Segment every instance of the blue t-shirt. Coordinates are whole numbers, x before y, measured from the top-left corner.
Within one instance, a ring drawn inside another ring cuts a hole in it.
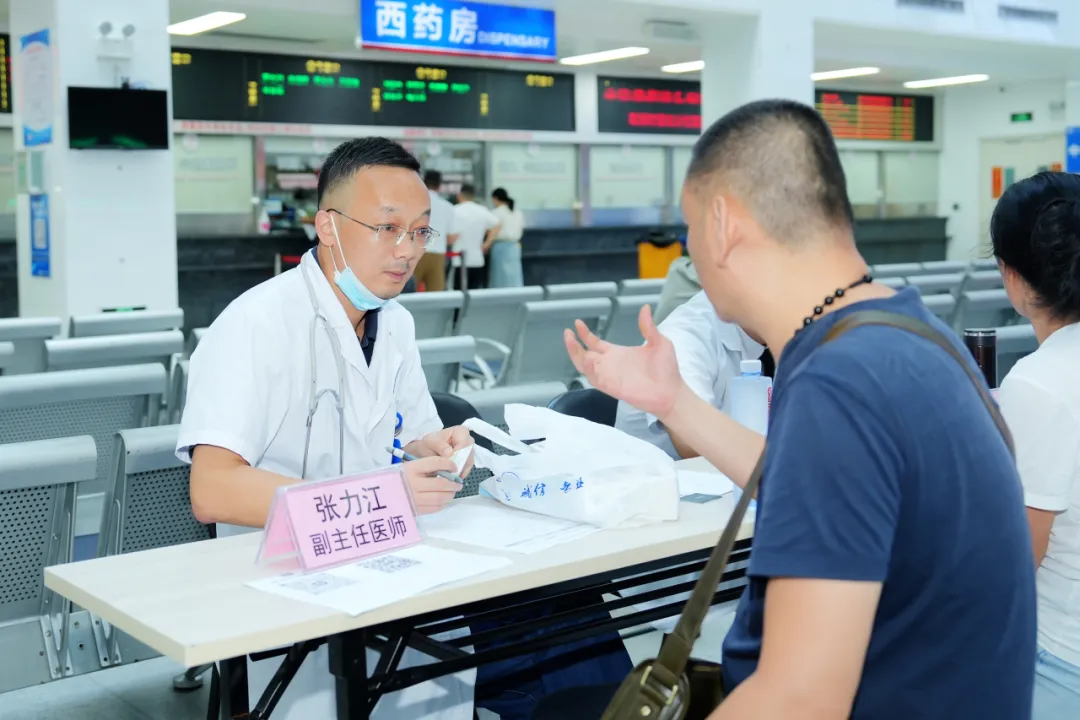
[[[778,369],[746,591],[724,646],[725,682],[730,689],[754,672],[760,655],[768,578],[787,577],[882,582],[883,587],[852,717],[879,720],[944,719],[1023,720],[1030,719],[1036,647],[1034,565],[1020,482],[1008,448],[963,369],[944,350],[904,330],[873,325],[852,330],[823,346],[825,332],[851,311],[875,309],[906,314],[935,326],[969,356],[952,332],[926,310],[915,291],[906,290],[890,298],[861,302],[825,316],[799,332],[785,348]]]

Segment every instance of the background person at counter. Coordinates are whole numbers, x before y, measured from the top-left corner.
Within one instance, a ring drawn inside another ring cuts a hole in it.
[[[497,233],[488,235],[485,245],[485,252],[489,252],[490,269],[489,274],[489,287],[495,288],[506,287],[520,287],[524,285],[521,257],[521,240],[525,227],[525,219],[523,213],[515,208],[515,203],[504,188],[495,188],[492,194],[493,212],[499,223]]]
[[[1040,345],[1036,352],[1018,361],[1001,385],[998,397],[1002,411],[1013,432],[1037,570],[1039,652],[1037,657],[1033,716],[1038,720],[1080,717],[1080,373],[1080,175],[1045,172],[1010,186],[1000,199],[991,220],[992,249],[999,262],[1008,294],[1017,312],[1030,320]]]
[[[446,253],[449,243],[451,246],[457,237],[453,226],[454,206],[439,194],[442,181],[441,172],[430,170],[424,173],[424,183],[427,188],[431,206],[429,225],[439,233],[418,263],[414,275],[417,284],[422,286],[425,291],[445,291],[446,281]]]
[[[485,247],[498,231],[499,221],[492,211],[475,201],[475,187],[469,184],[463,184],[458,194],[458,204],[454,206],[453,226],[457,236],[453,244],[454,249],[462,253],[462,259],[467,271],[467,280],[469,288],[475,289],[487,287],[487,270],[485,266]]]

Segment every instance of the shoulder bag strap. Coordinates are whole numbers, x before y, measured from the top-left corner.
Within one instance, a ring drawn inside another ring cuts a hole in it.
[[[652,665],[652,674],[668,687],[675,687],[690,658],[693,646],[712,602],[749,504],[756,494],[764,469],[765,455],[763,451],[726,526],[686,604],[674,631],[665,641],[657,658]],[[1011,434],[984,382],[965,357],[950,340],[932,326],[906,315],[881,311],[858,311],[839,320],[826,334],[821,344],[830,342],[854,328],[869,325],[881,325],[899,328],[930,341],[946,352],[964,369],[1010,450],[1014,452]]]

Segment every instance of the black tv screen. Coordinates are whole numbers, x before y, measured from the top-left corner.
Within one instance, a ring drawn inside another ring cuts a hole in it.
[[[87,87],[68,87],[69,146],[73,149],[108,149],[141,150],[167,149],[169,145],[170,126],[166,90],[154,90]]]

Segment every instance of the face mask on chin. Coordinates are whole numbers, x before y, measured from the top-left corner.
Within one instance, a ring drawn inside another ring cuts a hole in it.
[[[365,312],[380,309],[389,301],[379,297],[372,292],[358,279],[345,258],[336,226],[336,221],[332,217],[332,226],[338,250],[342,256],[344,271],[339,270],[337,265],[333,246],[329,249],[334,268],[334,282],[356,310]]]

